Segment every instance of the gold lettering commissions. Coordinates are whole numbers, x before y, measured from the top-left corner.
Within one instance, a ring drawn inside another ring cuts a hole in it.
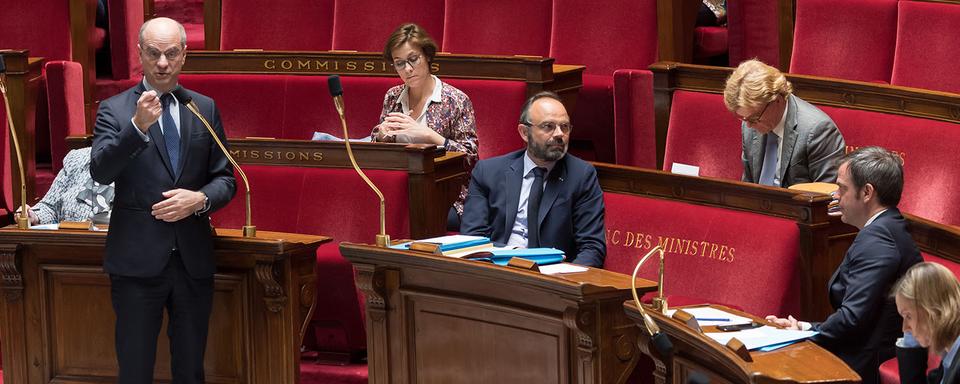
[[[264,59],[262,65],[265,70],[281,73],[284,72],[294,72],[298,73],[307,72],[316,72],[320,73],[331,72],[342,74],[356,73],[361,74],[392,73],[393,69],[388,63],[382,60],[333,59]],[[440,71],[440,64],[435,62],[431,64],[431,72],[436,73]]]
[[[647,250],[657,245],[661,246],[666,253],[682,256],[694,256],[706,258],[721,262],[732,263],[735,258],[735,247],[724,244],[702,240],[676,238],[615,229],[607,229],[607,240],[609,245]]]
[[[324,157],[323,152],[319,151],[302,151],[280,150],[254,150],[239,149],[235,150],[230,150],[231,155],[238,160],[275,160],[293,163],[307,164],[323,162]]]

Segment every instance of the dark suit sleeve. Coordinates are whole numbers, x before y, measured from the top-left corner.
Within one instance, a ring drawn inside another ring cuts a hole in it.
[[[595,168],[590,166],[582,192],[574,203],[573,221],[575,241],[577,250],[577,256],[573,263],[599,268],[603,267],[604,259],[606,250],[604,232],[604,206],[602,190],[599,185]]]
[[[486,164],[479,161],[472,171],[467,196],[465,201],[460,230],[461,234],[467,235],[482,236],[490,237],[492,230],[488,221],[489,207],[489,187],[484,184],[484,169]]]
[[[112,184],[126,166],[129,160],[139,155],[148,144],[140,135],[131,120],[135,104],[126,108],[116,105],[118,101],[124,100],[124,98],[118,98],[101,103],[97,115],[91,154],[90,172],[93,179],[102,184]]]
[[[208,173],[210,176],[210,181],[199,190],[208,197],[210,204],[210,208],[208,214],[221,208],[227,204],[232,198],[236,191],[236,181],[234,175],[233,168],[226,157],[214,141],[212,139],[208,167]],[[222,143],[229,149],[218,110],[212,102],[208,110],[203,114],[206,116],[212,116],[210,123]]]
[[[839,130],[833,121],[829,120],[819,122],[809,133],[807,145],[808,151],[808,167],[811,180],[817,182],[835,182],[837,178],[837,161],[845,154],[845,142]]]
[[[897,249],[893,238],[887,229],[875,224],[864,229],[865,233],[860,236],[851,247],[846,274],[849,282],[836,311],[816,327],[820,334],[816,336],[817,341],[828,343],[840,340],[854,340],[875,325],[873,323],[888,297],[888,289],[895,280],[900,263]]]

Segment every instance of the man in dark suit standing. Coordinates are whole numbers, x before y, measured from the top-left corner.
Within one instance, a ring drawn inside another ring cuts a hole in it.
[[[813,340],[838,356],[860,375],[864,383],[879,383],[878,365],[895,355],[895,341],[901,334],[902,321],[898,314],[894,300],[889,296],[893,285],[912,266],[922,261],[920,254],[897,207],[903,187],[902,160],[896,155],[880,147],[866,147],[846,155],[841,159],[837,178],[839,201],[843,222],[861,229],[828,284],[830,302],[836,311],[821,323],[809,323],[795,320],[792,316],[785,319],[768,316],[768,320],[791,329],[811,329],[820,332]]]
[[[594,166],[567,153],[572,126],[568,115],[558,96],[551,92],[542,92],[528,99],[523,109],[517,130],[528,147],[505,155],[480,161],[473,170],[462,218],[461,233],[490,237],[495,244],[530,248],[551,247],[564,251],[568,262],[602,268],[606,250],[604,238],[604,207],[602,194]]]
[[[232,168],[201,123],[170,93],[178,87],[178,77],[186,56],[186,38],[183,26],[171,19],[157,18],[148,21],[141,27],[138,47],[145,77],[141,83],[101,103],[95,127],[90,170],[93,179],[103,184],[115,183],[114,207],[107,239],[104,269],[110,276],[113,307],[116,315],[116,350],[119,366],[119,383],[152,383],[158,335],[165,307],[169,317],[169,332],[173,383],[200,383],[204,382],[203,363],[209,319],[212,305],[214,264],[213,241],[208,214],[228,203],[236,191]],[[187,91],[224,142],[225,136],[213,101],[202,95]]]

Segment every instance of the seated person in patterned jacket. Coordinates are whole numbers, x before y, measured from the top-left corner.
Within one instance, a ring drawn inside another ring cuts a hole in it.
[[[114,194],[113,185],[103,185],[94,181],[91,177],[89,170],[91,148],[86,148],[71,150],[64,158],[63,167],[58,174],[49,190],[40,202],[32,207],[28,206],[28,212],[30,225],[47,224],[52,224],[64,221],[85,221],[90,219],[93,215],[110,210]],[[19,217],[19,210],[14,216]]]

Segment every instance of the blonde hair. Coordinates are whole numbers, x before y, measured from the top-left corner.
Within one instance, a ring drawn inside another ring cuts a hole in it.
[[[757,107],[775,100],[777,96],[786,96],[792,93],[792,85],[786,78],[784,74],[774,67],[767,65],[756,59],[751,59],[741,63],[726,81],[724,93],[724,101],[728,110],[732,112],[744,107]]]
[[[931,347],[936,351],[946,350],[960,335],[960,283],[952,272],[941,264],[930,262],[922,262],[911,267],[894,287],[893,294],[914,303],[917,313],[917,321],[925,325],[931,332]]]

